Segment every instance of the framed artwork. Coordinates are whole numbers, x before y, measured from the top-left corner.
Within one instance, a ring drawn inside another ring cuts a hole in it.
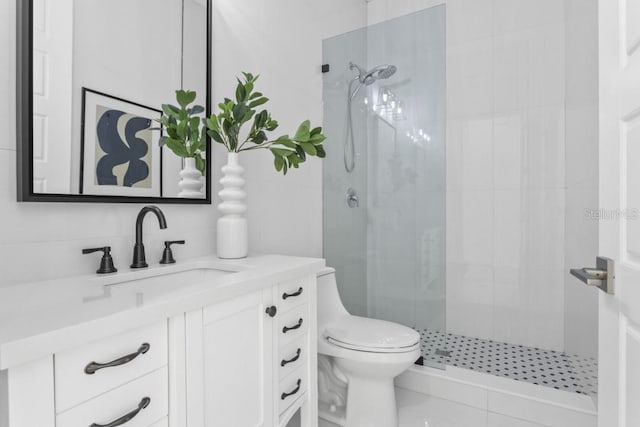
[[[160,126],[152,121],[161,117],[162,111],[92,90],[83,87],[82,102],[82,119],[80,165],[80,194],[93,195],[155,197],[162,197],[162,150],[158,143],[162,131],[151,129]]]

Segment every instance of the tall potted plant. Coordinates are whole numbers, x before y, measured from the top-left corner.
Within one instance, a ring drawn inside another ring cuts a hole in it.
[[[180,174],[181,179],[178,185],[181,190],[177,196],[181,197],[196,198],[203,196],[202,190],[203,184],[202,176],[206,174],[206,161],[204,157],[206,150],[206,129],[204,118],[199,117],[205,110],[203,106],[197,105],[189,106],[196,100],[196,93],[192,91],[176,90],[176,97],[179,107],[171,104],[162,104],[163,115],[159,120],[165,131],[159,142],[161,146],[165,145],[175,154],[183,159],[183,168]]]
[[[266,109],[257,110],[270,100],[260,92],[255,91],[255,83],[259,76],[244,72],[242,78],[238,78],[235,93],[235,99],[226,98],[218,105],[219,111],[206,119],[206,131],[212,140],[224,146],[228,153],[227,164],[222,168],[223,176],[220,181],[223,189],[218,193],[222,201],[218,206],[221,215],[217,223],[217,246],[218,256],[222,258],[242,258],[248,255],[248,239],[247,222],[244,215],[246,211],[243,170],[239,162],[239,154],[244,151],[261,150],[268,150],[274,155],[274,168],[286,175],[292,168],[297,169],[310,156],[325,157],[323,142],[326,138],[321,127],[312,127],[309,120],[303,121],[293,136],[281,135],[273,139],[268,134],[278,128],[278,123]]]

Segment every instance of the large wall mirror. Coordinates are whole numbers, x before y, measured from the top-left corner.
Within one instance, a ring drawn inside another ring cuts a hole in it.
[[[33,201],[211,203],[210,144],[207,144],[206,169],[200,190],[186,193],[179,183],[186,162],[167,148],[159,146],[161,132],[154,120],[161,116],[161,104],[175,103],[175,90],[180,88],[197,91],[196,103],[205,107],[205,114],[210,115],[211,24],[210,20],[211,0],[17,0],[18,10],[17,112],[18,122],[18,201]]]

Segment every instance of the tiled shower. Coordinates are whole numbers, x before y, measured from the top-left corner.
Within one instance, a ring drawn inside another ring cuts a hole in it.
[[[324,126],[333,145],[324,167],[324,255],[337,272],[342,299],[351,312],[403,323],[422,332],[424,365],[441,368],[448,364],[585,394],[594,394],[597,345],[597,296],[568,276],[568,265],[590,265],[597,252],[597,222],[588,218],[587,209],[597,206],[597,77],[588,65],[597,60],[597,36],[588,32],[597,18],[597,2],[570,0],[451,0],[435,2],[414,2],[416,7],[390,13],[384,2],[368,2],[368,27],[324,41],[324,60],[330,71],[324,74]],[[343,146],[346,128],[348,84],[353,75],[348,66],[350,61],[368,69],[380,64],[397,65],[396,75],[367,87],[355,99],[351,111],[355,130],[356,166],[352,173],[345,172]],[[519,368],[496,371],[495,362],[507,353],[517,355]],[[461,362],[479,348],[487,353],[490,366]],[[345,195],[349,187],[356,192],[360,200],[357,208],[347,206]],[[544,379],[551,372],[555,382]]]

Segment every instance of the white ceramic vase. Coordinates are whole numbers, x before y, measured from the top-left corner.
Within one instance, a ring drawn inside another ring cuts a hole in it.
[[[181,179],[178,185],[181,191],[178,193],[178,197],[187,198],[201,198],[204,196],[202,191],[203,185],[202,175],[195,165],[195,158],[184,158],[184,166],[179,174]]]
[[[217,222],[217,253],[219,258],[230,259],[245,258],[248,254],[248,234],[247,221],[244,215],[247,208],[245,203],[246,193],[243,189],[245,182],[242,176],[244,169],[239,163],[238,153],[228,153],[227,164],[222,167],[223,176],[219,181],[223,189],[217,193],[222,201],[217,207],[221,215]]]

